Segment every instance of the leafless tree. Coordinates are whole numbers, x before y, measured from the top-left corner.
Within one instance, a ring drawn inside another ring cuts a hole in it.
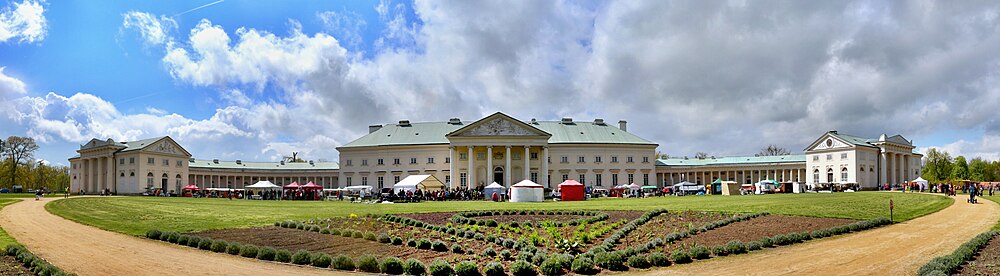
[[[708,158],[708,154],[704,152],[697,152],[694,157],[697,159],[704,159]]]
[[[792,154],[786,149],[773,144],[771,144],[764,148],[760,151],[757,156],[772,156],[788,155]]]

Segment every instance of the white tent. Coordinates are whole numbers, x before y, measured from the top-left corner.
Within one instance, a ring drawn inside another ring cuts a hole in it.
[[[640,190],[641,188],[641,186],[637,184],[633,183],[632,183],[626,187],[630,188],[628,189],[635,190]]]
[[[397,193],[401,190],[413,192],[419,189],[422,191],[437,191],[443,189],[444,186],[442,182],[432,175],[410,175],[405,178],[393,186],[394,193]]]
[[[494,182],[484,188],[484,194],[488,200],[489,199],[491,198],[493,193],[495,193],[499,195],[503,195],[506,194],[506,187],[497,183],[498,182]]]
[[[269,181],[264,180],[266,181],[258,181],[257,183],[244,187],[247,189],[280,189],[281,187],[274,184]]]
[[[911,183],[916,183],[921,186],[920,187],[921,189],[925,189],[929,186],[928,185],[929,182],[921,177],[918,177],[918,178],[911,181]]]
[[[512,186],[511,185],[511,189],[510,202],[542,202],[544,199],[544,187],[529,180],[524,180]]]

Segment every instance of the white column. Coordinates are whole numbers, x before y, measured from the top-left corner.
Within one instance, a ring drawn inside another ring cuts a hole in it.
[[[903,159],[901,154],[896,154],[896,165],[897,171],[896,178],[896,182],[899,183],[903,182],[905,178],[904,179],[905,174],[903,172]]]
[[[447,182],[448,188],[451,188],[456,187],[452,184],[455,180],[455,165],[454,165],[456,161],[454,157],[455,147],[453,146],[449,146],[449,178],[450,180],[448,184]]]
[[[509,187],[512,183],[511,182],[511,156],[510,158],[511,150],[511,146],[506,144],[505,163],[504,176],[505,186]]]
[[[493,152],[492,150],[493,146],[487,146],[487,153],[486,160],[487,158],[486,179],[486,183],[483,184],[487,185],[491,184],[495,182],[493,178],[493,169],[492,158]]]
[[[883,151],[880,156],[879,169],[879,178],[877,181],[879,186],[882,186],[887,183],[887,153]]]
[[[101,157],[98,157],[97,160],[98,165],[97,168],[98,168],[97,173],[97,180],[95,183],[99,189],[103,192],[105,185],[104,179],[106,168],[106,162],[105,158]]]
[[[549,160],[548,155],[548,146],[546,145],[547,146],[543,146],[543,154],[541,162],[542,166],[541,165],[542,171],[542,179],[540,179],[540,182],[544,182],[544,186],[548,187],[549,185],[548,174],[549,176],[548,169],[548,164]]]
[[[90,175],[89,170],[89,159],[81,158],[81,164],[79,177],[81,181],[77,191],[75,192],[79,193],[81,189],[88,192],[92,192],[89,188],[90,181],[88,179]]]
[[[530,178],[530,146],[525,145],[524,148],[524,154],[522,157],[524,161],[523,174],[523,179],[525,180],[529,180]]]
[[[468,162],[467,177],[466,182],[467,188],[471,189],[474,185],[472,184],[475,182],[474,171],[474,164],[473,162],[474,158],[473,153],[474,155],[474,147],[470,145],[469,147],[468,145],[468,151],[467,158]]]

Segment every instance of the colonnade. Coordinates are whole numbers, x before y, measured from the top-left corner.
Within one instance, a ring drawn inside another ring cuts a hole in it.
[[[755,169],[751,168],[749,169],[683,169],[672,172],[658,170],[657,175],[661,185],[671,185],[685,181],[698,184],[708,184],[720,178],[726,181],[734,181],[741,184],[754,183],[764,180],[774,180],[780,182],[797,182],[804,183],[806,178],[806,168]]]
[[[325,188],[336,188],[337,176],[313,176],[291,175],[280,175],[276,176],[268,175],[244,175],[222,174],[203,174],[191,173],[188,177],[190,184],[194,184],[201,188],[226,188],[241,189],[260,181],[266,180],[280,186],[287,185],[293,182],[297,182],[303,185],[309,182],[312,182]]]
[[[90,157],[80,159],[79,164],[82,167],[77,170],[80,172],[77,190],[71,192],[80,193],[81,191],[92,194],[99,193],[107,188],[113,192],[117,192],[114,183],[116,181],[115,174],[115,160],[111,155],[106,156]]]
[[[488,185],[498,180],[494,179],[494,166],[493,161],[494,145],[470,145],[465,148],[467,148],[466,186],[470,189],[476,189],[476,158],[476,148],[486,148],[485,184]],[[503,185],[509,187],[512,183],[512,150],[523,150],[522,161],[523,159],[523,172],[522,179],[530,179],[531,168],[530,163],[530,153],[531,145],[515,146],[509,145],[499,146],[503,148],[504,153],[503,164]],[[540,167],[538,170],[540,173],[539,182],[545,182],[548,178],[548,146],[539,146],[543,149],[539,159]],[[455,146],[449,146],[449,158],[451,161],[449,165],[449,179],[453,182],[457,181],[456,175],[458,171],[456,164],[459,160],[455,158],[457,150]],[[457,185],[451,185],[451,187],[457,187]]]
[[[883,151],[881,154],[881,163],[883,164],[880,169],[882,174],[882,179],[886,180],[879,184],[884,184],[887,182],[890,184],[898,184],[912,180],[917,177],[910,175],[910,162],[911,154],[905,154]]]

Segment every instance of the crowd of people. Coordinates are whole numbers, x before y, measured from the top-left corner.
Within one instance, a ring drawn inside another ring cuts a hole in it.
[[[444,189],[436,191],[424,191],[420,189],[410,190],[401,189],[394,193],[382,193],[378,195],[378,200],[389,201],[405,201],[409,202],[430,201],[470,200],[481,200],[486,199],[482,189],[470,189],[462,187],[456,188]]]

